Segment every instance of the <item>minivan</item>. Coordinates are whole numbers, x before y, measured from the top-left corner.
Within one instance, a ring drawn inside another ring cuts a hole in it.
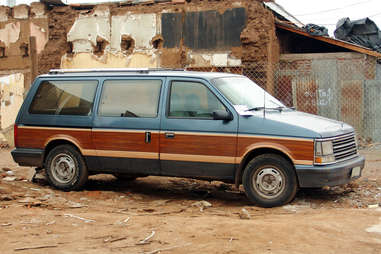
[[[242,184],[248,199],[255,204],[264,207],[280,206],[291,201],[299,188],[315,188],[345,184],[361,176],[365,158],[358,153],[355,130],[345,123],[297,111],[286,106],[245,76],[235,74],[162,69],[56,69],[35,79],[18,114],[14,128],[15,148],[12,152],[13,159],[21,166],[34,166],[37,170],[44,169],[49,183],[56,188],[64,191],[79,190],[86,182],[89,174],[110,173],[121,179],[132,180],[138,177],[152,176],[169,176],[221,181],[234,184],[238,187]]]

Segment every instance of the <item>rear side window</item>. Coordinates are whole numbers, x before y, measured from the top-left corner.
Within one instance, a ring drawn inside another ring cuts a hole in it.
[[[64,115],[75,115],[86,116],[91,115],[92,107],[98,81],[83,81],[78,80],[74,81],[43,81],[40,85],[28,111],[32,114]]]
[[[145,117],[149,118],[156,117],[158,112],[158,106],[162,81],[160,80],[109,80],[104,82],[102,94],[100,102],[98,114],[101,116],[112,117]]]

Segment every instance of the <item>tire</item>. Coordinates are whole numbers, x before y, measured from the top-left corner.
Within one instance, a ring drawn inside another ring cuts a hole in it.
[[[246,195],[251,202],[262,207],[271,207],[280,206],[288,203],[295,197],[297,190],[297,178],[292,164],[287,160],[281,156],[274,154],[264,154],[256,157],[249,162],[245,168],[242,180]]]
[[[88,177],[88,173],[87,168],[82,156],[74,146],[68,145],[61,145],[52,149],[47,156],[45,165],[47,178],[50,184],[54,187],[60,190],[67,191],[77,190],[81,189],[87,181]]]

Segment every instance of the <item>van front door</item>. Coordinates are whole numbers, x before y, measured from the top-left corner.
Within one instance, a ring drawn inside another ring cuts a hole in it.
[[[96,154],[100,162],[100,170],[104,171],[135,175],[160,174],[159,153],[159,132],[160,126],[159,107],[159,102],[162,85],[165,79],[155,79],[113,78],[104,81],[99,101],[98,110],[97,114],[94,120],[93,135],[93,141],[96,148]]]
[[[234,177],[238,121],[236,116],[232,120],[226,121],[213,119],[213,112],[217,110],[224,110],[228,112],[233,112],[233,110],[224,104],[215,94],[216,91],[205,81],[194,79],[183,79],[168,80],[168,91],[166,95],[167,106],[166,111],[162,113],[162,126],[160,134],[160,153],[161,173],[164,175],[207,178],[209,179],[232,180]]]

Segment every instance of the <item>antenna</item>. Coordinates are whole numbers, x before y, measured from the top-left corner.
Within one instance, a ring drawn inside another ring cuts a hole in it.
[[[264,99],[263,106],[264,104],[263,109],[263,116],[265,119],[266,115],[265,116],[266,108],[266,98],[265,100],[266,96],[266,92],[264,88],[263,90],[264,92],[264,96],[263,101]]]

